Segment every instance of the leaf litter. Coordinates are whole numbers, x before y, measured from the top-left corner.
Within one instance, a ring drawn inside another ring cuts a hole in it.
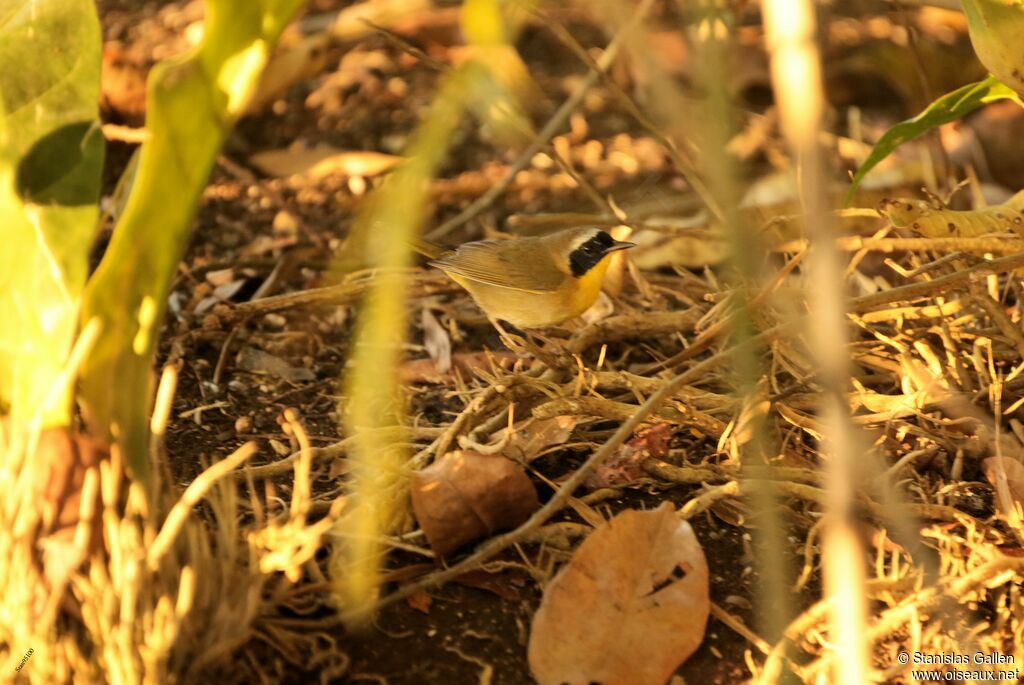
[[[659,685],[668,681],[675,669],[693,653],[702,642],[710,609],[708,564],[705,555],[688,522],[680,520],[669,502],[647,512],[626,510],[593,531],[577,549],[562,570],[549,583],[533,621],[528,652],[532,671],[541,685],[602,683],[606,685]]]
[[[743,294],[710,269],[729,255],[712,221],[695,216],[683,180],[655,139],[631,123],[628,135],[602,133],[606,121],[628,121],[631,111],[614,89],[601,83],[556,139],[582,179],[613,198],[633,227],[641,272],[624,271],[622,292],[601,305],[598,321],[549,333],[543,363],[502,350],[480,315],[454,287],[441,293],[433,315],[458,336],[410,355],[402,370],[415,423],[405,434],[415,448],[412,471],[443,464],[460,441],[503,449],[480,457],[533,487],[538,504],[549,501],[551,484],[562,484],[675,373],[695,372],[591,472],[599,475],[621,458],[630,471],[619,482],[597,480],[562,502],[555,515],[476,565],[498,587],[510,576],[531,579],[520,595],[536,604],[538,582],[553,594],[586,546],[615,529],[605,522],[668,500],[679,512],[660,514],[666,523],[688,521],[705,548],[708,586],[718,604],[701,648],[648,660],[696,682],[737,682],[771,659],[784,659],[808,682],[829,663],[827,626],[805,591],[786,636],[773,646],[755,632],[756,616],[750,609],[758,574],[744,513],[755,480],[776,482],[795,539],[785,553],[805,563],[800,578],[817,579],[820,556],[814,530],[826,496],[819,480],[815,399],[819,386],[798,345],[774,326],[790,314],[778,302],[753,295],[766,344],[765,402],[756,418],[780,446],[774,469],[746,475],[738,451],[749,433],[742,403],[736,402],[725,334],[734,319],[728,303]],[[848,397],[857,420],[868,430],[925,542],[947,569],[934,588],[922,584],[907,548],[878,543],[871,587],[881,626],[873,644],[880,665],[895,668],[892,655],[907,642],[904,606],[930,611],[943,592],[1001,612],[1000,625],[979,628],[978,645],[993,649],[1023,622],[1024,610],[1011,589],[1022,571],[1005,560],[1021,547],[999,512],[1015,497],[1020,453],[1020,347],[1012,328],[1020,322],[1018,261],[982,261],[989,244],[969,242],[1009,228],[1006,218],[978,207],[919,205],[920,168],[895,158],[888,182],[855,198],[865,215],[841,219],[851,253],[854,383]],[[344,67],[288,89],[238,128],[243,145],[226,153],[204,198],[199,231],[184,267],[191,274],[218,263],[228,269],[258,242],[259,272],[267,275],[296,243],[316,254],[276,285],[285,300],[230,306],[225,321],[241,330],[200,329],[191,304],[182,312],[180,337],[165,343],[166,359],[184,364],[182,400],[193,407],[229,399],[231,411],[208,412],[202,426],[181,421],[169,437],[171,452],[198,456],[172,464],[182,482],[195,477],[199,454],[221,454],[239,439],[232,427],[237,415],[252,416],[253,435],[269,437],[250,474],[269,511],[296,488],[288,477],[299,450],[276,419],[285,406],[300,407],[314,442],[311,511],[323,516],[346,481],[345,442],[336,434],[334,381],[341,370],[359,281],[339,300],[317,291],[335,234],[345,230],[361,195],[350,183],[353,169],[373,187],[372,161],[387,167],[411,125],[409,97],[423,103],[435,80],[432,70],[343,11],[346,41],[368,40],[368,46],[328,47],[329,63]],[[394,539],[392,570],[397,590],[412,590],[415,617],[385,607],[381,627],[418,636],[361,642],[353,636],[315,650],[353,654],[353,673],[386,672],[393,682],[403,682],[404,663],[430,663],[456,682],[477,678],[480,668],[449,665],[439,654],[440,638],[458,635],[470,618],[451,612],[451,599],[497,621],[502,635],[519,635],[517,660],[460,640],[463,653],[482,653],[510,677],[528,680],[523,649],[532,609],[499,604],[495,614],[467,588],[412,589],[438,567],[423,562],[430,523]],[[517,217],[617,225],[605,206],[592,206],[571,175],[538,155],[512,176],[501,203],[485,206],[475,217],[482,226],[456,227],[450,242],[481,237],[515,211]],[[490,147],[470,131],[450,174],[430,187],[440,221],[484,194],[512,167],[507,160],[490,160]],[[482,479],[464,489],[472,495],[464,514],[478,533],[432,534],[454,565],[481,535],[484,548],[511,524],[479,511],[489,496],[500,503],[511,491]],[[440,9],[424,6],[419,16],[389,23],[430,55],[443,54],[457,23]],[[747,207],[784,255],[807,248],[785,217],[797,212],[780,194]],[[280,176],[245,181],[231,165],[259,167],[253,151],[293,151],[321,150]],[[754,150],[785,171],[771,122],[750,118],[743,125]],[[920,613],[932,649],[949,649],[956,630],[955,613]],[[600,599],[585,603],[546,599],[545,620],[568,620],[577,612],[612,608]],[[256,672],[281,673],[289,642],[282,637],[277,648],[255,650]],[[280,632],[295,613],[279,604],[277,587],[257,625]],[[625,597],[642,605],[639,587],[686,581],[647,566]],[[910,198],[916,210],[908,222],[892,213],[872,216],[882,198]],[[298,583],[291,600],[320,618],[330,615],[315,592]],[[295,227],[287,242],[270,242],[269,228],[282,211]],[[875,526],[887,525],[875,493],[864,493],[863,505]],[[254,325],[253,312],[282,314],[288,330]],[[983,233],[963,237],[936,223],[949,217]],[[585,673],[595,653],[583,653],[557,673]],[[790,296],[802,286],[798,268],[774,285]],[[563,99],[573,82],[550,78],[539,85]],[[316,164],[334,153],[357,155],[315,171]],[[647,631],[652,644],[671,637],[664,625]],[[427,277],[418,281],[413,296],[441,285]],[[214,392],[208,380],[220,366],[224,380]],[[250,364],[260,371],[258,380],[237,371]],[[245,351],[281,350],[271,359]],[[438,331],[419,321],[425,339]],[[187,277],[177,287],[190,302]],[[450,354],[451,370],[436,368]],[[864,71],[841,77],[856,83]],[[310,147],[289,149],[296,139]]]

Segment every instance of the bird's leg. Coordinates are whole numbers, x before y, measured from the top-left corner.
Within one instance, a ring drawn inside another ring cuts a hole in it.
[[[508,348],[520,357],[530,356],[541,361],[550,368],[555,368],[559,366],[556,358],[560,349],[555,343],[541,335],[533,332],[524,332],[506,321],[491,319],[491,323],[497,330],[502,341]],[[551,353],[551,349],[557,351],[554,358]]]
[[[560,339],[548,337],[532,331],[530,337],[531,344],[536,356],[544,362],[550,369],[571,367],[575,368],[576,364]]]
[[[487,317],[498,333],[503,344],[519,356],[525,356],[529,351],[527,334],[506,321]]]

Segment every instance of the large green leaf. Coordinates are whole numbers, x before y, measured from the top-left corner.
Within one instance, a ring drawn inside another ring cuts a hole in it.
[[[1021,40],[1024,36],[1024,2],[1020,0],[963,0],[961,4],[967,19],[971,42],[979,59],[985,67],[1001,81],[1020,93],[1024,93],[1024,53],[1021,49]]]
[[[0,11],[0,297],[0,400],[17,420],[40,416],[46,425],[68,424],[71,406],[69,392],[53,392],[74,337],[80,299],[86,276],[88,250],[94,234],[104,147],[97,121],[102,34],[92,0],[5,0]]]
[[[991,75],[982,81],[966,85],[935,100],[923,111],[913,118],[895,125],[886,132],[875,145],[867,159],[861,164],[853,178],[846,199],[847,205],[851,201],[858,186],[867,173],[883,160],[894,150],[901,145],[915,139],[941,125],[958,119],[986,104],[1000,100],[1009,99],[1024,105],[1015,91]]]
[[[170,281],[185,247],[196,205],[221,145],[255,88],[262,70],[282,29],[301,4],[301,0],[208,0],[203,42],[192,53],[156,66],[149,77],[147,100],[147,129],[151,137],[141,147],[134,183],[106,254],[87,289],[83,310],[83,322],[97,317],[102,326],[98,341],[87,359],[81,377],[81,399],[93,431],[111,433],[125,451],[137,476],[146,475],[151,375],[156,340],[163,320]]]

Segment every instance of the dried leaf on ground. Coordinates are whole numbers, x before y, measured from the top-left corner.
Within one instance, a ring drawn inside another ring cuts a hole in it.
[[[291,45],[286,46],[282,45],[267,65],[254,95],[247,106],[248,113],[257,112],[268,103],[281,95],[294,84],[312,77],[322,71],[327,66],[327,50],[329,38],[326,34],[317,34],[302,39]]]
[[[100,101],[106,113],[116,113],[129,125],[140,125],[144,122],[146,103],[145,104],[147,68],[140,64],[137,57],[127,53],[118,42],[112,41],[103,46],[101,85],[102,90]]]
[[[41,479],[35,484],[41,500],[53,514],[43,531],[44,536],[38,544],[42,551],[45,575],[52,585],[59,585],[96,546],[102,543],[100,519],[97,515],[87,538],[80,541],[75,540],[82,509],[83,487],[88,469],[99,467],[100,462],[109,459],[109,447],[85,434],[72,432],[65,428],[46,428],[40,434],[34,458],[42,465],[37,472]],[[93,502],[88,508],[94,511],[99,505],[97,493],[92,492]]]
[[[426,591],[419,591],[406,598],[408,606],[424,614],[429,614],[430,609],[432,602],[432,598]]]
[[[472,541],[498,531],[513,528],[521,523],[540,506],[535,487],[521,467],[503,456],[464,451],[454,451],[427,467],[411,475],[411,497],[416,518],[432,549],[440,555],[445,555]]]
[[[350,473],[352,469],[352,464],[346,457],[339,457],[332,460],[329,465],[327,478],[331,481],[335,481],[339,478]]]
[[[593,532],[576,551],[568,564],[550,583],[532,625],[528,656],[533,675],[541,685],[601,683],[605,685],[663,685],[702,642],[710,609],[708,568],[704,553],[688,523],[677,518],[673,507],[667,503],[653,511],[625,511]]]
[[[544,419],[530,419],[517,423],[512,427],[514,432],[502,452],[511,459],[528,463],[539,456],[550,447],[563,444],[568,440],[579,421],[578,417],[567,415],[563,415]],[[504,429],[495,436],[502,440],[508,429]]]
[[[643,476],[642,462],[648,457],[664,458],[668,453],[673,433],[673,425],[668,423],[657,423],[652,426],[639,432],[625,444],[620,447],[617,453],[596,469],[587,480],[587,485],[595,489],[625,484],[632,482]]]
[[[214,287],[219,287],[235,281],[235,268],[226,268],[207,272],[204,279]]]
[[[442,373],[437,370],[434,360],[427,358],[410,360],[403,363],[399,370],[401,382],[405,385],[430,384],[444,384],[452,380],[451,373]]]
[[[422,309],[421,324],[424,334],[424,346],[438,374],[446,374],[450,371],[452,363],[452,347],[450,337],[445,329],[430,310],[426,307]]]
[[[983,460],[982,467],[987,480],[992,484],[996,491],[996,498],[1000,510],[1005,514],[1010,513],[1010,509],[1014,504],[1024,506],[1024,464],[1014,458],[1003,456],[996,456]],[[1000,476],[1005,473],[1005,493],[1000,483]],[[1006,501],[1007,495],[1010,501]]]
[[[524,585],[528,576],[520,572],[512,571],[501,573],[490,573],[481,569],[477,569],[463,574],[454,580],[461,585],[488,591],[507,601],[515,601],[521,598],[520,591],[516,588]]]
[[[593,305],[581,314],[581,319],[587,324],[593,324],[603,320],[610,316],[614,311],[614,304],[609,296],[602,290],[598,296]]]
[[[289,148],[269,150],[253,154],[250,158],[251,163],[264,173],[276,177],[281,177],[304,174],[316,177],[337,174],[348,176],[371,177],[379,175],[391,170],[400,159],[396,156],[372,151],[346,151],[326,146],[321,146],[311,149],[297,149]]]
[[[701,236],[691,235],[674,236],[651,232],[642,233],[636,239],[638,246],[631,257],[640,270],[651,270],[674,264],[689,267],[701,267],[719,264],[726,260],[729,255],[728,245],[721,233],[720,229],[708,230],[706,235]],[[697,227],[703,230],[705,221]]]
[[[510,367],[516,360],[515,354],[510,352],[472,352],[470,353],[457,353],[451,356],[452,366],[446,373],[439,371],[433,359],[429,358],[410,360],[404,363],[400,369],[401,381],[405,384],[420,384],[424,383],[437,384],[449,383],[453,380],[455,371],[461,374],[463,378],[471,378],[477,370],[492,373],[496,367]]]
[[[209,311],[217,304],[230,301],[243,287],[247,283],[247,278],[240,278],[218,285],[209,296],[203,298],[196,306],[193,313],[198,316],[204,314]]]
[[[330,32],[333,37],[342,41],[354,41],[373,33],[375,25],[394,29],[394,24],[403,19],[409,19],[409,15],[416,16],[433,11],[432,4],[429,0],[384,0],[379,2],[360,3],[347,7],[334,15],[323,15],[331,19]]]
[[[238,365],[240,369],[257,374],[277,377],[291,382],[308,381],[315,379],[315,374],[308,369],[300,367],[294,367],[287,363],[284,359],[252,347],[245,347],[239,354]]]

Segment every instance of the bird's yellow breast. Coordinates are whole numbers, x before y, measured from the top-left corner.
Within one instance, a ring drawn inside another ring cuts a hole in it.
[[[575,312],[572,316],[578,316],[591,307],[597,299],[603,285],[603,280],[613,254],[608,254],[598,264],[578,278],[569,279],[575,282],[574,305]]]
[[[552,291],[532,292],[488,284],[446,271],[449,277],[469,292],[477,303],[490,317],[505,321],[519,328],[541,328],[562,323],[585,312],[595,301],[599,295],[611,255],[608,255],[582,276],[578,278],[567,275],[562,285]]]

